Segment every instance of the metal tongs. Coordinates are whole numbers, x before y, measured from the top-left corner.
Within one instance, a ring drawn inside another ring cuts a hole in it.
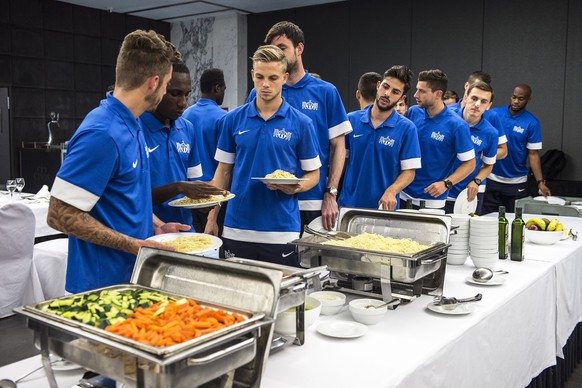
[[[341,240],[345,240],[350,238],[354,236],[344,231],[328,231],[330,232],[324,231],[317,231],[313,229],[307,225],[305,225],[304,228],[304,232],[326,238],[330,239]]]

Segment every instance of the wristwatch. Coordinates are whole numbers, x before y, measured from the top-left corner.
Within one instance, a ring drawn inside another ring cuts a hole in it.
[[[546,183],[545,179],[540,179],[542,180],[537,180],[537,184],[539,187],[540,182],[541,183],[545,184]]]
[[[452,188],[453,187],[453,183],[450,180],[446,179],[442,182],[444,182],[446,187],[448,190]]]
[[[325,189],[325,193],[327,193],[337,198],[338,192],[337,188],[333,187],[328,187]]]
[[[472,181],[478,185],[481,185],[482,181],[482,180],[478,178],[474,178]]]

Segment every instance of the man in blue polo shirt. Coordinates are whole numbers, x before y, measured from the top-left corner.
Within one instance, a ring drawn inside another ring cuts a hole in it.
[[[482,214],[483,194],[485,190],[484,182],[491,171],[496,160],[499,137],[497,130],[484,118],[483,114],[489,107],[493,98],[493,89],[488,83],[477,81],[469,86],[465,94],[465,102],[464,106],[458,113],[470,127],[471,139],[473,143],[476,155],[476,165],[475,170],[464,179],[453,187],[449,192],[445,209],[446,213],[452,213],[454,208],[454,204],[461,192],[466,188],[467,190],[467,200],[471,202],[478,199],[476,214]],[[455,163],[454,169],[461,163],[458,159]]]
[[[301,225],[309,224],[313,219],[321,216],[323,227],[329,230],[335,225],[338,213],[337,199],[339,183],[345,161],[345,135],[352,130],[340,96],[335,86],[328,82],[312,77],[305,69],[302,62],[302,56],[304,49],[304,33],[296,24],[286,21],[282,21],[273,25],[266,35],[264,43],[278,46],[286,54],[289,76],[286,83],[283,87],[282,95],[286,102],[312,119],[316,134],[316,141],[319,148],[322,166],[318,185],[311,190],[299,194],[299,207],[301,211]],[[252,90],[247,102],[255,97],[256,91]]]
[[[416,128],[412,122],[396,112],[395,105],[402,100],[408,91],[413,74],[407,66],[393,66],[385,72],[382,81],[378,82],[375,102],[362,110],[348,114],[353,130],[346,139],[346,146],[349,158],[344,176],[343,188],[339,198],[339,206],[393,210],[399,207],[400,192],[413,180],[416,169],[421,167],[421,157]]]
[[[280,94],[287,77],[285,55],[277,46],[268,45],[259,47],[252,57],[252,77],[257,94],[254,100],[228,113],[221,121],[221,130],[216,157],[219,162],[214,179],[217,186],[227,189],[231,181],[231,191],[237,196],[228,203],[222,238],[225,256],[236,256],[288,265],[298,266],[298,257],[294,247],[286,243],[299,237],[300,225],[297,193],[311,189],[319,180],[319,169],[321,165],[314,139],[314,130],[310,119],[284,101]],[[304,181],[291,185],[267,185],[251,177],[262,177],[278,169],[297,175],[299,166],[304,172]],[[217,234],[216,208],[209,213],[206,232]]]
[[[455,113],[444,104],[442,97],[448,86],[448,79],[442,71],[437,69],[419,72],[416,94],[414,94],[417,104],[408,110],[407,117],[417,126],[422,159],[422,167],[417,170],[413,182],[405,188],[401,194],[401,200],[412,199],[414,206],[419,206],[420,200],[424,200],[427,208],[444,208],[448,192],[453,186],[468,176],[475,169],[475,152],[470,137],[469,126]],[[453,167],[456,159],[460,159],[461,163],[455,170]]]
[[[155,188],[174,182],[194,179],[202,177],[202,168],[196,144],[198,140],[195,134],[193,125],[181,116],[187,105],[187,98],[191,91],[191,79],[189,70],[185,64],[176,62],[173,66],[172,77],[168,84],[166,93],[160,103],[154,111],[142,114],[139,119],[147,145],[150,161],[151,185]],[[165,222],[178,222],[192,226],[192,214],[190,209],[178,208],[169,206],[167,202],[177,198],[175,197],[153,207],[154,213],[160,219]]]
[[[510,105],[492,109],[499,115],[507,137],[509,151],[506,158],[496,163],[488,179],[485,191],[483,213],[497,212],[500,205],[505,206],[508,212],[513,212],[515,208],[515,201],[528,195],[527,190],[528,162],[536,180],[539,192],[545,196],[552,195],[543,177],[540,160],[539,151],[542,147],[542,140],[540,122],[525,108],[531,97],[531,87],[526,84],[519,84],[514,89],[510,101]]]
[[[219,135],[219,127],[218,122],[227,112],[220,107],[224,100],[226,87],[223,70],[216,68],[205,69],[200,78],[200,83],[201,97],[197,102],[185,111],[182,117],[189,121],[194,125],[196,134],[198,152],[202,163],[202,175],[201,180],[210,181],[213,177],[218,163],[214,158],[217,147]],[[204,210],[193,209],[192,213],[194,229],[198,232],[204,232],[207,220],[208,211]],[[221,228],[224,220],[224,208],[228,205],[225,203],[222,210],[219,215],[219,228]]]

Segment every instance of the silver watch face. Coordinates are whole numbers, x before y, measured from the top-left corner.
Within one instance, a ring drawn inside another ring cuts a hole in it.
[[[337,196],[338,192],[339,191],[335,188],[328,188],[326,191],[333,196]]]

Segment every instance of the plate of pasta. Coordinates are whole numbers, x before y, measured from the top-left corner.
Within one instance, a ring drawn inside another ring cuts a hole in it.
[[[181,233],[168,233],[156,235],[148,238],[147,240],[153,240],[174,248],[178,252],[194,254],[197,253],[202,253],[217,250],[222,244],[222,240],[215,236],[202,233],[197,233],[183,232]]]
[[[221,195],[214,195],[206,198],[196,199],[192,199],[188,197],[183,197],[169,202],[168,205],[173,207],[177,207],[191,209],[210,207],[214,206],[221,203],[229,200],[235,197],[235,194],[231,193],[225,196]]]
[[[308,180],[305,178],[298,178],[293,174],[283,170],[278,169],[268,174],[263,177],[252,177],[251,179],[260,181],[266,184],[286,184],[291,185],[299,183],[301,181]]]

